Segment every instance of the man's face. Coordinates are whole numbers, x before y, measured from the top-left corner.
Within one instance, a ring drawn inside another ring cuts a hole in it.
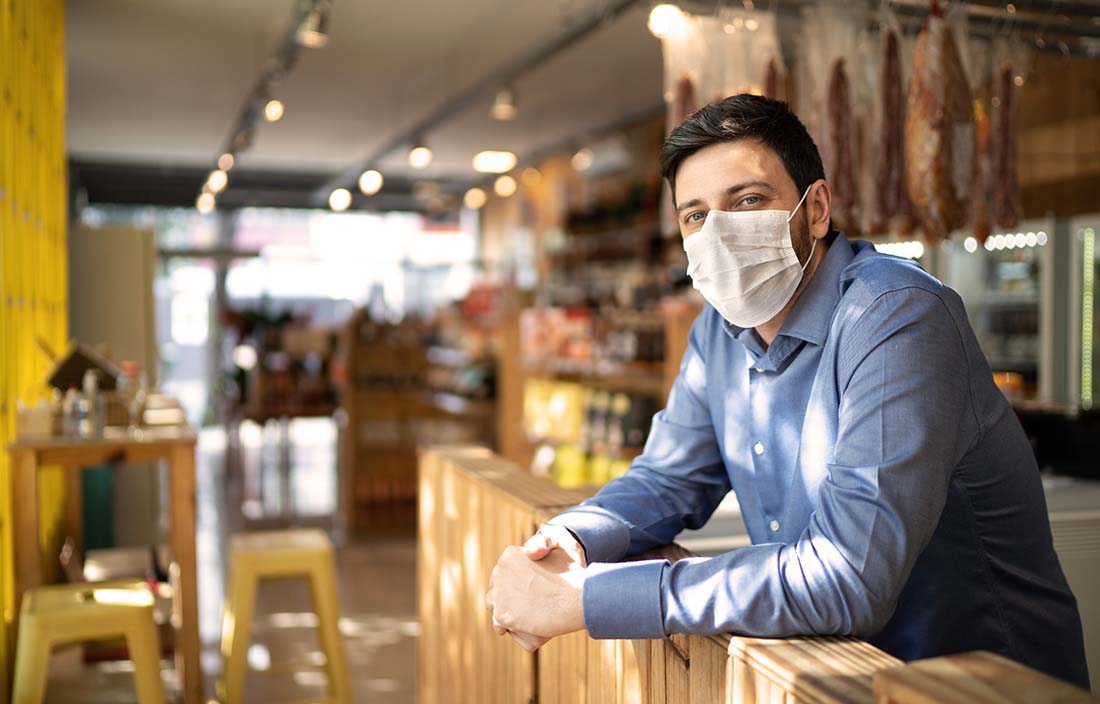
[[[681,233],[685,240],[701,228],[709,211],[794,210],[802,196],[776,153],[757,140],[742,139],[738,141],[718,143],[702,149],[682,161],[677,172],[674,196]],[[805,262],[811,247],[806,209],[802,208],[791,221],[792,243],[800,261]]]

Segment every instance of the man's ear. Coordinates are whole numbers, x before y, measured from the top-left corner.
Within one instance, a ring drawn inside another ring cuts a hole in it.
[[[831,215],[831,190],[826,180],[820,179],[810,186],[810,192],[806,199],[805,207],[807,212],[810,236],[820,239],[828,235]]]

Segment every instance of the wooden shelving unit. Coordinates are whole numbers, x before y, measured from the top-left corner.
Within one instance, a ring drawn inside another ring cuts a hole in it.
[[[699,310],[695,305],[677,303],[664,306],[652,314],[661,318],[665,339],[665,360],[658,362],[579,362],[571,360],[529,361],[522,360],[518,314],[502,327],[500,364],[498,371],[497,434],[499,451],[505,457],[522,466],[530,467],[537,445],[527,436],[523,427],[523,401],[524,387],[528,379],[545,379],[580,382],[591,387],[653,395],[664,402],[678,373],[680,361],[687,346],[688,332]],[[615,448],[617,456],[624,453],[625,448]]]
[[[343,334],[342,353],[347,378],[341,391],[341,406],[347,423],[341,435],[341,502],[348,532],[353,534],[369,523],[373,527],[386,527],[387,522],[411,521],[417,484],[416,467],[418,446],[436,443],[465,443],[492,444],[496,402],[433,389],[424,382],[432,366],[464,367],[477,361],[457,349],[422,346],[422,331],[406,325],[396,326],[372,324],[361,312],[350,320]]]

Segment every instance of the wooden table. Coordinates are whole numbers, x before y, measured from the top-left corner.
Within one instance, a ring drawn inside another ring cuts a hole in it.
[[[179,592],[176,596],[179,617],[176,659],[185,704],[200,704],[203,694],[198,623],[195,498],[195,434],[189,427],[147,428],[133,434],[124,430],[108,428],[103,437],[90,439],[50,438],[18,440],[7,448],[11,458],[10,489],[12,500],[12,521],[14,564],[14,591],[17,608],[25,591],[43,583],[43,566],[38,534],[39,525],[38,472],[41,467],[60,466],[66,471],[70,507],[66,516],[67,529],[79,539],[79,493],[72,493],[78,487],[81,467],[114,462],[145,463],[166,460],[169,466],[170,484],[170,543],[178,569]]]

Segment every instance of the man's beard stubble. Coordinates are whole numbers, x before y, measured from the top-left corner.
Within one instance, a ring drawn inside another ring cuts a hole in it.
[[[791,235],[792,245],[799,262],[802,266],[807,268],[807,261],[809,258],[813,247],[812,238],[809,231],[808,216],[805,209],[801,209],[800,216],[793,219],[798,223],[798,227],[792,228]]]

